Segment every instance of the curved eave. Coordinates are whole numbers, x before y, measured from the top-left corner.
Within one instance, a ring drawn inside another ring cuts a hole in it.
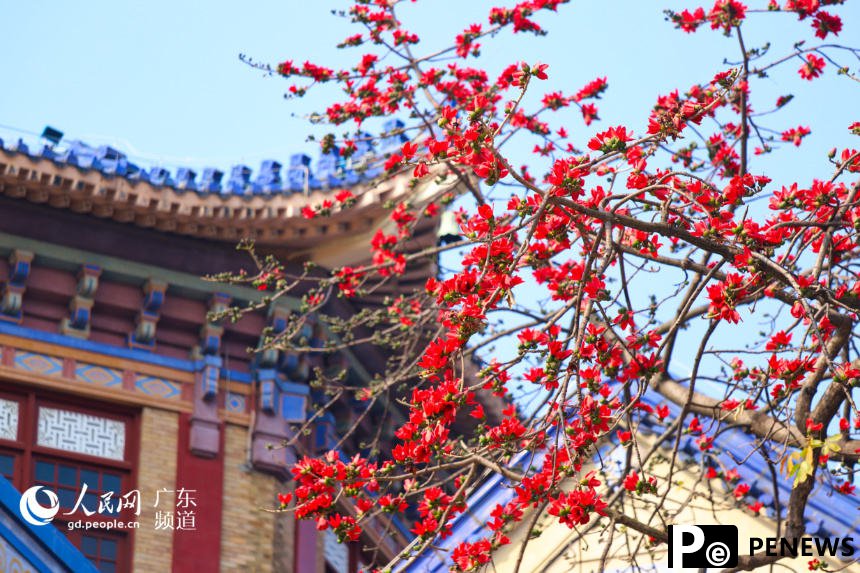
[[[394,177],[376,185],[364,184],[351,188],[357,200],[354,206],[331,216],[306,219],[301,216],[302,207],[318,205],[333,196],[330,189],[313,190],[306,194],[299,192],[238,195],[234,193],[200,193],[107,174],[93,169],[86,169],[0,148],[0,193],[8,196],[136,226],[212,240],[231,241],[248,238],[265,245],[292,248],[307,247],[309,241],[326,241],[367,233],[386,212],[382,205],[411,193],[409,176]]]

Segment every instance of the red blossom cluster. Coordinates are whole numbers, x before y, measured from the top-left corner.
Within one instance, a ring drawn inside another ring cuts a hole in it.
[[[783,132],[781,136],[782,141],[793,143],[796,146],[800,146],[803,138],[811,134],[810,127],[798,126],[796,128],[792,128]]]
[[[709,22],[712,29],[721,29],[727,34],[735,27],[739,26],[747,17],[747,6],[736,0],[717,0],[707,12],[703,7],[696,8],[692,11],[686,9],[679,13],[667,11],[670,20],[680,29],[688,33],[695,32],[702,24]],[[767,9],[771,11],[782,11],[796,13],[799,21],[813,15],[812,26],[817,37],[824,39],[830,34],[838,35],[842,28],[842,21],[840,17],[822,9],[826,5],[841,4],[844,0],[823,1],[819,0],[786,0],[782,6],[775,0],[770,0]]]
[[[624,478],[623,485],[625,489],[638,495],[641,495],[649,493],[657,493],[657,481],[655,477],[651,476],[645,478],[639,476],[638,472],[633,471]]]
[[[803,47],[767,65],[768,51],[739,43],[742,63],[683,90],[660,94],[641,126],[609,125],[575,145],[572,126],[563,124],[566,108],[578,107],[586,126],[599,119],[594,100],[606,94],[608,79],[600,76],[570,95],[558,90],[526,97],[551,71],[545,63],[514,61],[497,75],[467,65],[500,29],[544,34],[539,15],[558,10],[563,0],[533,0],[491,9],[486,24],[473,23],[452,37],[451,47],[423,59],[410,53],[420,39],[397,19],[397,2],[361,0],[348,13],[365,30],[344,40],[343,47],[371,45],[376,52],[358,55],[353,66],[337,71],[312,64],[281,63],[277,73],[306,83],[290,86],[298,96],[318,83],[337,81],[346,97],[328,106],[324,118],[334,126],[403,114],[413,123],[383,135],[396,142],[371,159],[381,178],[417,192],[385,203],[391,214],[371,238],[368,264],[334,269],[323,285],[353,299],[407,279],[411,270],[449,247],[421,244],[416,229],[456,199],[456,265],[428,278],[420,291],[381,297],[381,314],[360,324],[377,332],[410,332],[420,347],[356,394],[363,403],[383,396],[399,405],[404,420],[392,429],[390,447],[349,458],[337,452],[302,459],[293,470],[296,492],[278,497],[278,505],[335,532],[341,540],[358,540],[368,520],[409,515],[421,550],[450,535],[453,521],[466,510],[468,496],[485,470],[499,472],[510,482],[513,498],[493,508],[486,537],[460,543],[450,551],[455,571],[484,568],[528,512],[540,507],[572,530],[616,511],[610,500],[656,494],[662,481],[638,459],[641,421],[663,427],[677,445],[684,436],[701,460],[705,478],[719,480],[734,506],[757,515],[765,508],[736,470],[720,469],[719,436],[731,423],[756,435],[749,439],[796,483],[833,468],[832,491],[853,493],[852,469],[834,468],[840,451],[831,443],[854,444],[860,416],[849,399],[860,379],[852,338],[860,309],[860,277],[856,269],[860,223],[860,152],[837,146],[823,159],[833,171],[799,183],[756,172],[773,153],[790,153],[812,134],[811,119],[788,129],[767,127],[768,113],[782,113],[793,96],[780,96],[773,110],[757,114],[750,104],[758,81],[772,67],[802,59],[799,77],[809,81],[833,70],[831,46]],[[791,0],[750,7],[736,0],[717,0],[713,5],[669,13],[670,21],[686,33],[706,25],[733,37],[767,12],[790,12],[811,23],[819,39],[842,32],[842,19],[822,9],[839,1]],[[628,451],[625,470],[613,481],[590,470],[599,447],[612,441]],[[301,212],[308,218],[327,217],[358,202],[352,191],[342,191]],[[520,168],[504,145],[512,138],[526,139],[538,162]],[[689,378],[677,382],[670,368],[681,351],[695,365]],[[512,403],[513,388],[540,404],[528,417]],[[354,154],[363,132],[356,131],[338,143],[341,156]],[[701,375],[726,390],[714,398],[695,384]],[[747,318],[762,307],[770,326],[753,328]],[[513,462],[521,451],[532,456],[527,468]],[[469,436],[456,432],[465,417],[472,424]],[[259,279],[268,290],[280,277],[269,274]],[[697,331],[698,353],[685,337]],[[676,422],[666,401],[682,408]],[[766,449],[775,434],[783,450]],[[851,118],[848,130],[860,136],[860,125]],[[483,362],[473,357],[486,348],[493,349]],[[518,317],[509,324],[494,320],[501,315]],[[642,533],[654,534],[652,523],[640,524]],[[790,452],[803,453],[803,470]]]
[[[302,216],[307,219],[312,219],[318,216],[328,216],[334,213],[335,209],[340,210],[346,209],[352,206],[355,202],[355,198],[352,192],[348,189],[344,189],[333,193],[334,201],[325,198],[322,203],[313,206],[307,205],[303,206],[301,210]]]
[[[330,451],[323,459],[305,457],[293,467],[292,473],[296,482],[295,495],[295,509],[296,517],[304,519],[315,519],[319,530],[331,529],[341,541],[347,540],[356,541],[360,535],[361,530],[354,517],[337,512],[334,502],[339,490],[348,496],[355,498],[364,490],[372,492],[378,489],[378,485],[372,477],[376,468],[358,456],[346,463],[340,460],[336,452]],[[280,504],[285,505],[291,501],[289,497],[282,494],[279,498]]]
[[[805,59],[805,63],[798,69],[798,73],[803,79],[811,81],[821,75],[826,65],[824,59],[814,54],[808,54]]]

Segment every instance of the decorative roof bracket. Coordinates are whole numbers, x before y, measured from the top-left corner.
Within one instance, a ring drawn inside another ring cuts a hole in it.
[[[17,323],[21,322],[23,316],[22,312],[23,296],[26,289],[26,283],[31,271],[34,254],[28,251],[14,250],[9,259],[9,265],[8,278],[3,288],[2,299],[0,299],[0,319]]]
[[[71,300],[69,305],[70,311],[70,316],[64,319],[60,326],[61,333],[71,336],[85,339],[89,337],[92,312],[94,297],[99,285],[99,280],[102,270],[100,266],[87,264],[80,269],[78,276],[78,282],[75,296]]]
[[[137,319],[135,331],[129,336],[129,347],[138,348],[150,349],[154,348],[157,323],[160,317],[160,312],[166,296],[167,283],[159,280],[150,278],[144,286],[144,300]]]

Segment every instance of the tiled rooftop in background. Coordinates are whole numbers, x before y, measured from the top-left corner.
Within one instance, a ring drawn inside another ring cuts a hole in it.
[[[255,173],[249,166],[241,164],[234,165],[228,170],[215,167],[206,167],[199,173],[190,167],[179,167],[172,171],[162,167],[138,165],[119,149],[106,145],[95,146],[75,139],[54,144],[42,137],[23,138],[18,135],[9,136],[0,131],[0,148],[8,152],[24,154],[34,158],[48,159],[58,164],[74,166],[83,171],[95,170],[105,175],[125,178],[131,181],[143,181],[155,186],[162,186],[204,194],[251,196],[294,193],[321,189],[351,187],[370,180],[382,174],[377,159],[398,150],[407,137],[398,131],[404,127],[403,121],[392,119],[385,122],[378,147],[373,145],[366,133],[355,141],[356,150],[350,159],[344,159],[335,151],[320,155],[314,164],[310,156],[300,153],[291,155],[285,164],[277,159],[265,159]]]

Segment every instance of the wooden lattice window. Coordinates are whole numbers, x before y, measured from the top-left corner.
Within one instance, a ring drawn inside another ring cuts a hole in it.
[[[97,512],[105,494],[115,501],[135,488],[138,453],[138,416],[134,410],[38,390],[13,387],[0,393],[0,473],[21,492],[35,485],[42,485],[58,494],[61,509],[52,522],[104,573],[121,573],[131,571],[131,530],[69,530],[69,521],[105,521],[113,519],[128,522],[136,520],[131,508],[122,509],[120,503],[102,505],[102,513]],[[62,514],[74,509],[85,483],[87,488],[80,502],[94,514],[88,516],[79,510],[68,516]]]

